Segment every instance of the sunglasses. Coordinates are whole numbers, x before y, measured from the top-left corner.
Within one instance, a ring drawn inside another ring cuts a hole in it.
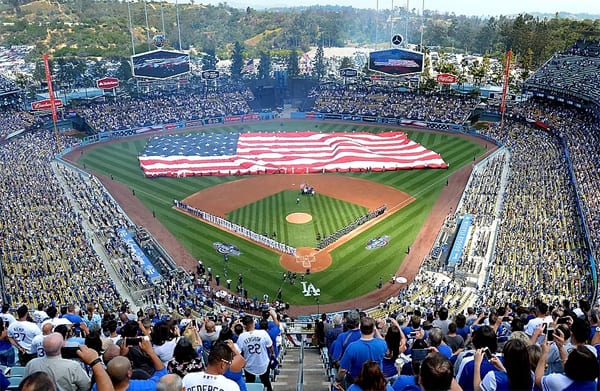
[[[232,365],[232,361],[227,360],[223,359],[220,360],[230,366]]]

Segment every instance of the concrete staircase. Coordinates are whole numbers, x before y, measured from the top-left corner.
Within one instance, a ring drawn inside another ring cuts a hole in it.
[[[304,348],[304,361],[303,365],[304,375],[303,389],[306,391],[329,391],[330,385],[323,362],[318,348]],[[286,352],[280,372],[272,384],[274,391],[296,391],[300,365],[299,361],[300,353],[300,348],[288,348]]]

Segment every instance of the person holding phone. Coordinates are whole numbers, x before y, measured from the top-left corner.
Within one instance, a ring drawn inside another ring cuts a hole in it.
[[[526,343],[519,339],[511,339],[505,343],[503,350],[504,363],[486,348],[477,349],[474,355],[475,370],[474,373],[474,382],[473,386],[474,390],[483,390],[487,391],[504,390],[532,390],[534,382],[534,375],[530,368],[529,361],[529,355]],[[485,359],[492,364],[495,369],[486,373],[485,377],[481,378],[481,364]]]
[[[563,360],[560,355],[566,357],[566,352],[569,352],[576,347],[570,342],[571,336],[571,332],[569,328],[566,324],[557,325],[557,326],[552,335],[553,336],[551,346],[550,344],[547,360],[548,367],[544,374],[557,373],[564,373]],[[546,340],[549,341],[548,332],[546,332]]]
[[[127,356],[131,363],[133,370],[132,379],[144,380],[150,378],[155,371],[155,367],[150,356],[141,348],[140,344],[141,340],[139,336],[140,332],[139,326],[137,321],[128,321],[121,329],[122,339],[118,341],[117,345],[121,346],[121,355]]]
[[[485,326],[478,327],[473,333],[472,338],[475,352],[471,351],[466,352],[460,363],[456,376],[457,381],[464,391],[474,390],[475,362],[475,354],[479,349],[487,348],[494,355],[496,355],[498,345],[496,332],[492,327],[483,325]],[[494,365],[488,360],[484,360],[480,363],[479,374],[480,378],[483,378],[489,372],[495,369]]]
[[[139,345],[130,345],[126,343],[121,344],[120,351],[121,355],[115,357],[110,360],[107,365],[107,370],[115,390],[140,391],[155,390],[157,384],[161,377],[165,376],[168,372],[159,357],[154,353],[151,342],[144,338],[142,338],[138,341]],[[130,361],[127,357],[128,351],[134,348],[139,349],[149,357],[153,366],[153,371],[152,376],[146,379],[133,379],[134,371]],[[94,384],[93,391],[103,391]]]

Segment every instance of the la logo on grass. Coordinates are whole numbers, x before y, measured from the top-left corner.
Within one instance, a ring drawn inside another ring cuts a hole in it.
[[[303,292],[304,296],[320,296],[320,289],[315,288],[315,286],[311,283],[305,282],[307,281],[302,281],[301,283],[303,287]]]

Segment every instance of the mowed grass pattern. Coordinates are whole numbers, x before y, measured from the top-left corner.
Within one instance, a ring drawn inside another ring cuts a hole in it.
[[[320,194],[312,196],[306,195],[299,195],[299,191],[285,190],[238,209],[227,214],[228,220],[262,234],[267,232],[271,237],[275,232],[277,241],[296,247],[316,247],[317,242],[316,237],[318,232],[321,236],[332,234],[337,230],[349,224],[357,218],[367,213],[368,209],[364,207]],[[286,217],[292,213],[307,213],[313,217],[312,221],[302,224],[291,223],[286,221]],[[295,201],[299,199],[299,204]]]
[[[368,293],[376,288],[380,277],[385,283],[396,271],[406,255],[406,250],[413,242],[450,175],[465,164],[471,164],[474,158],[485,153],[485,149],[476,143],[450,134],[414,131],[406,131],[410,138],[441,154],[450,167],[445,170],[415,170],[342,174],[355,176],[394,187],[416,198],[414,202],[332,251],[333,262],[330,268],[322,272],[310,274],[306,279],[321,290],[320,304],[350,299]],[[223,278],[225,269],[222,256],[211,247],[217,241],[236,244],[243,253],[238,257],[230,257],[227,267],[228,276],[244,275],[244,284],[250,296],[267,294],[274,298],[278,288],[282,286],[284,300],[293,304],[315,305],[315,297],[304,297],[300,284],[283,283],[281,277],[284,270],[279,263],[279,255],[264,248],[175,211],[171,207],[173,199],[182,199],[203,189],[239,178],[233,177],[145,178],[140,169],[137,157],[146,144],[146,140],[137,139],[99,146],[82,154],[77,161],[80,165],[127,185],[150,211],[154,211],[158,220],[181,242],[194,257],[201,259]],[[251,131],[304,131],[339,132],[368,131],[377,132],[398,130],[392,127],[372,127],[360,124],[295,121],[286,122],[270,121],[246,125],[226,126],[202,129],[212,132]],[[383,235],[390,235],[390,243],[385,247],[374,250],[364,249],[369,239]],[[264,219],[264,232],[280,231],[272,219]],[[257,214],[242,217],[247,220],[262,220],[266,215]],[[330,232],[327,227],[317,225],[317,229],[324,233]]]

